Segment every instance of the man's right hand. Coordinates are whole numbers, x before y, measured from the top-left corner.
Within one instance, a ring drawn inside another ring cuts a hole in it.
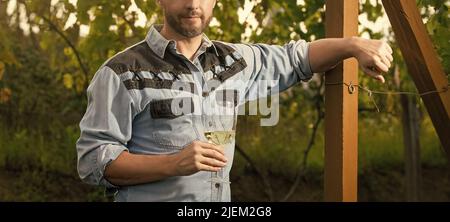
[[[186,147],[180,152],[174,155],[174,163],[175,171],[178,176],[185,176],[190,175],[196,173],[200,171],[207,171],[216,172],[226,165],[227,160],[225,156],[224,152],[222,148],[213,144],[203,142],[199,141],[194,141]]]

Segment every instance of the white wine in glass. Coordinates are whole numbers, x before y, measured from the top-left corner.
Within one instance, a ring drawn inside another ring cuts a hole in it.
[[[206,138],[207,138],[208,142],[212,143],[216,145],[224,145],[232,143],[233,140],[235,136],[235,130],[231,130],[229,131],[208,131],[204,133]]]

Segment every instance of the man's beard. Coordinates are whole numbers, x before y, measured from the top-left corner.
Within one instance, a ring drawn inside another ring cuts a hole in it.
[[[210,18],[205,19],[204,14],[199,12],[192,11],[185,14],[179,15],[165,15],[165,18],[168,24],[174,31],[183,36],[188,38],[192,38],[201,35],[207,27],[211,21],[212,20],[212,16],[208,17]],[[197,17],[201,20],[201,24],[200,27],[189,26],[188,28],[187,25],[186,25],[182,23],[182,18],[186,18],[189,17]]]

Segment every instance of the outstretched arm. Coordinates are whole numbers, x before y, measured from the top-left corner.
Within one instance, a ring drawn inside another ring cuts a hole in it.
[[[392,55],[393,51],[389,45],[383,41],[377,40],[370,40],[357,37],[352,37],[350,38],[331,38],[318,40],[310,43],[309,55],[310,65],[313,72],[326,72],[333,68],[339,63],[344,60],[353,57],[355,57],[358,61],[362,70],[367,74],[380,81],[383,83],[385,82],[384,78],[380,73],[387,72],[391,66],[393,59]]]

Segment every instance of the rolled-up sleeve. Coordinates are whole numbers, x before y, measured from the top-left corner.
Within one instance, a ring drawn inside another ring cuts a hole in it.
[[[94,185],[103,185],[110,188],[115,186],[107,181],[104,177],[104,170],[109,163],[114,160],[124,151],[128,151],[127,147],[127,143],[131,138],[132,124],[132,120],[136,112],[134,111],[132,98],[130,93],[115,72],[105,65],[96,73],[87,90],[88,100],[87,110],[80,123],[81,134],[76,144],[78,159],[77,169],[80,177],[84,182]]]
[[[252,100],[272,94],[281,92],[293,86],[297,83],[303,81],[305,82],[310,80],[313,74],[311,70],[309,59],[309,43],[303,40],[293,41],[283,46],[262,44],[231,44],[243,57],[247,63],[247,67],[244,71],[243,80],[246,86],[245,93],[245,101]],[[259,88],[259,84],[265,80],[270,80],[276,84],[271,84],[271,90]]]

